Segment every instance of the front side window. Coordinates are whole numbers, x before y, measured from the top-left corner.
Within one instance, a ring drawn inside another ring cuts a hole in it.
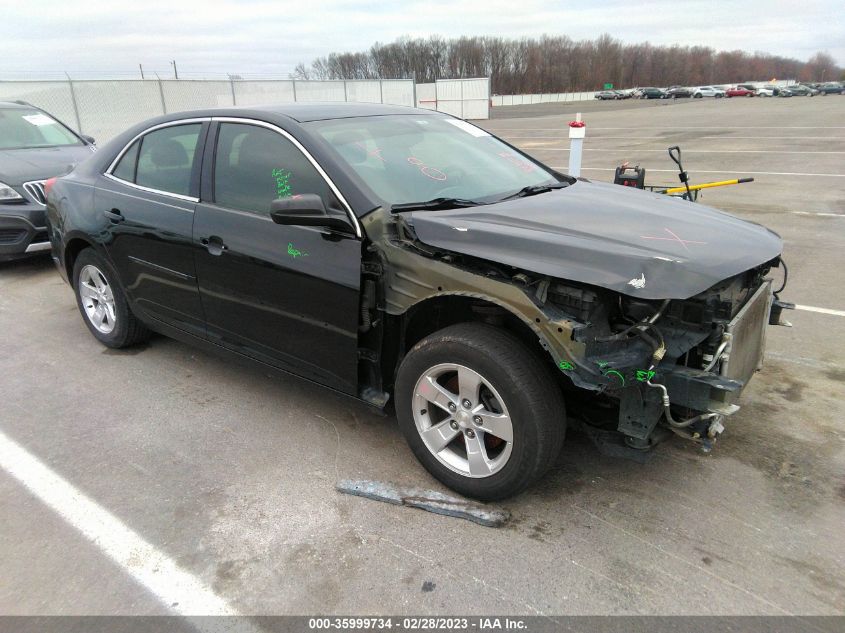
[[[134,181],[137,185],[165,192],[189,196],[193,163],[201,128],[201,123],[170,126],[150,132],[141,139],[135,170],[136,175]],[[130,170],[128,165],[126,171]]]
[[[550,172],[517,152],[485,131],[461,120],[442,116],[393,115],[317,121],[309,124],[315,132],[327,142],[342,161],[356,173],[378,197],[390,204],[397,204],[425,201],[440,197],[464,198],[476,201],[492,201],[530,186],[555,183],[559,180]]]
[[[215,203],[229,208],[269,215],[272,200],[300,194],[316,194],[321,196],[326,207],[335,206],[334,197],[325,180],[297,147],[286,138],[273,130],[249,124],[233,123],[220,123],[216,146],[213,187]]]
[[[45,113],[35,109],[25,108],[0,108],[0,150],[24,149],[50,147],[79,145],[83,145],[82,141],[72,132],[60,123]]]

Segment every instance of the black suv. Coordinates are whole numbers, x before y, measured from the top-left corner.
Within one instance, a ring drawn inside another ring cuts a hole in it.
[[[95,148],[93,139],[78,134],[43,110],[24,102],[0,102],[0,262],[47,250],[50,246],[45,227],[45,200],[44,183],[48,178],[66,173],[77,163],[91,155]]]

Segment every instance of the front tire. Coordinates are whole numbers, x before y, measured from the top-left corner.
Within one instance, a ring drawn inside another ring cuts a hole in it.
[[[74,264],[73,275],[73,285],[79,310],[88,329],[96,339],[106,346],[112,348],[123,348],[140,342],[149,338],[150,332],[132,313],[114,270],[108,262],[91,248],[86,248],[78,256]]]
[[[545,473],[560,450],[565,434],[566,417],[562,394],[550,370],[516,338],[507,332],[485,324],[464,323],[445,328],[420,341],[407,353],[400,366],[395,387],[396,412],[400,428],[415,456],[433,476],[450,488],[466,496],[487,501],[503,499],[521,492]]]

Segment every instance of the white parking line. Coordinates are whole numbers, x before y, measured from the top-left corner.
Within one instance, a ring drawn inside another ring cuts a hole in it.
[[[841,218],[845,218],[845,214],[834,213],[824,212],[818,212],[796,211],[791,212],[794,214],[808,216],[834,217]]]
[[[694,170],[696,174],[702,173],[721,174],[733,174],[734,177],[746,175],[771,175],[794,176],[823,177],[841,177],[845,178],[845,174],[815,173],[791,172],[762,172],[738,170],[734,172],[719,170],[701,170],[698,169]],[[605,171],[614,172],[616,168],[601,168],[581,167],[582,171],[590,170],[595,171]],[[648,172],[654,172],[677,173],[677,169],[649,169]],[[567,170],[569,166],[555,166],[551,165],[552,169],[563,171]]]
[[[237,611],[200,580],[178,566],[172,559],[149,543],[101,506],[86,496],[10,438],[0,431],[0,467],[16,479],[36,497],[82,534],[137,582],[149,590],[171,610],[183,615],[238,615]]]
[[[731,136],[717,135],[715,136],[700,136],[695,140],[721,140],[725,141],[740,140],[777,140],[800,141],[806,140],[845,141],[845,136],[831,136],[819,137],[797,136]],[[640,136],[613,136],[595,135],[586,137],[591,141],[604,140],[635,140],[639,141],[650,140],[663,142],[670,141],[672,137]],[[499,135],[508,140],[529,140],[552,139],[563,141],[568,140],[568,128],[560,128],[560,135],[550,136],[544,136],[540,135],[528,136]]]
[[[685,149],[682,151],[686,154],[694,153],[699,154],[744,154],[748,153],[785,155],[786,154],[831,154],[844,155],[845,151],[802,151],[760,150],[713,150]],[[622,152],[637,153],[666,153],[667,149],[651,149],[629,148],[614,149],[602,148],[584,148],[583,152],[613,152],[618,153]],[[563,151],[568,152],[571,148],[556,148],[536,146],[524,143],[519,146],[528,149],[533,149],[541,151]]]
[[[753,129],[845,129],[845,126],[714,126],[700,127],[679,125],[677,126],[646,126],[624,127],[612,127],[594,126],[588,127],[588,129],[601,130],[632,130],[655,129],[662,130],[667,129],[672,130],[676,130],[680,133],[689,130],[723,130],[738,129],[742,130]],[[490,131],[555,131],[566,128],[566,124],[561,124],[560,128],[500,128],[493,126],[488,127]]]
[[[841,316],[845,317],[845,311],[811,306],[800,305],[796,304],[794,309],[818,313],[837,316]]]

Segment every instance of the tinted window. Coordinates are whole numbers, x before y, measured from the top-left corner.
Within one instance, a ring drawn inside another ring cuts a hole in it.
[[[135,142],[132,146],[124,155],[112,173],[116,177],[129,182],[135,182],[135,172],[140,144],[140,140]]]
[[[217,204],[231,208],[269,214],[271,202],[275,199],[306,193],[320,195],[327,207],[333,206],[333,196],[326,182],[302,153],[289,140],[273,130],[248,124],[221,123],[218,134],[214,174],[214,199]]]
[[[190,195],[190,185],[193,160],[201,127],[201,123],[172,126],[151,132],[142,138],[137,162],[136,181],[138,185],[181,195]]]

